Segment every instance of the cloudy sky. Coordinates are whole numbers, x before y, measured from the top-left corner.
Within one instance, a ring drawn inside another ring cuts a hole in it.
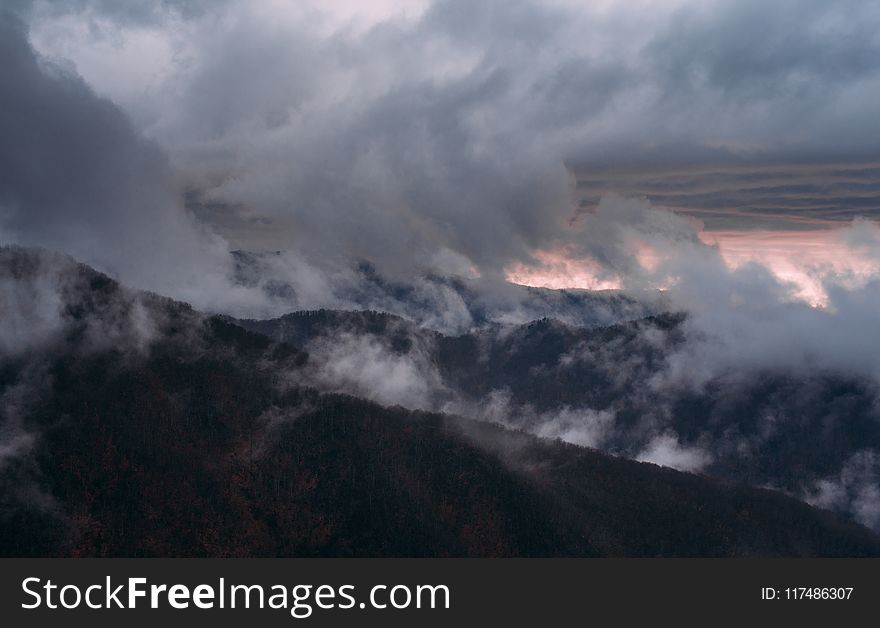
[[[0,75],[0,232],[4,240],[57,248],[140,285],[220,308],[215,298],[248,300],[223,288],[229,248],[292,250],[316,266],[367,258],[388,274],[428,270],[558,287],[664,287],[673,279],[666,264],[708,246],[732,269],[747,262],[760,262],[814,305],[827,300],[824,278],[875,271],[873,218],[880,208],[880,63],[880,6],[869,1],[758,0],[554,0],[212,1],[15,0],[3,4]]]

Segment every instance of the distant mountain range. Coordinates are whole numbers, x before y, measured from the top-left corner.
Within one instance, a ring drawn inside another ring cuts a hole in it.
[[[312,309],[371,310],[395,314],[421,326],[448,333],[462,333],[487,326],[516,324],[549,317],[573,326],[586,327],[605,326],[619,322],[638,319],[663,311],[667,308],[662,292],[645,293],[637,300],[618,291],[555,290],[525,286],[499,281],[424,273],[406,279],[386,277],[370,263],[362,261],[334,272],[323,270],[324,279],[332,279],[316,297],[313,285],[303,286],[296,280],[301,260],[287,258],[284,253],[233,251],[234,279],[240,285],[261,289],[268,298],[287,311]]]
[[[545,320],[522,326],[492,326],[461,336],[444,336],[397,317],[371,312],[301,312],[271,321],[236,321],[200,313],[185,304],[130,289],[71,259],[43,251],[5,247],[0,250],[0,291],[5,325],[0,337],[0,555],[58,556],[880,556],[880,537],[865,527],[777,492],[746,485],[764,477],[795,478],[802,472],[818,477],[874,438],[858,382],[802,382],[765,378],[740,408],[724,390],[674,400],[684,411],[670,423],[685,444],[709,441],[700,434],[753,436],[751,412],[784,401],[803,413],[822,400],[827,410],[803,414],[799,428],[784,426],[737,464],[716,448],[706,469],[715,478],[678,471],[537,435],[552,421],[576,421],[578,407],[601,448],[629,455],[652,444],[646,427],[640,444],[623,445],[639,435],[639,414],[651,397],[635,386],[676,341],[682,317],[668,314],[612,327],[585,329]],[[857,417],[847,428],[819,420],[833,410]],[[825,438],[828,462],[821,462],[818,442]]]
[[[818,372],[808,377],[776,372],[737,372],[715,378],[695,389],[663,382],[668,358],[685,343],[684,314],[665,314],[603,327],[581,328],[546,319],[522,325],[497,326],[458,336],[446,336],[385,313],[319,311],[294,313],[275,320],[236,322],[244,328],[313,352],[313,361],[346,359],[366,346],[381,347],[387,364],[410,363],[435,393],[422,407],[456,412],[545,436],[558,437],[630,458],[652,458],[652,449],[673,448],[670,452],[653,451],[657,459],[684,468],[696,468],[720,478],[760,486],[771,486],[808,499],[826,499],[826,504],[868,522],[880,521],[880,456],[880,423],[876,385],[870,380]],[[340,391],[369,395],[363,383],[341,376],[328,382]],[[347,351],[326,351],[327,345],[350,347]]]

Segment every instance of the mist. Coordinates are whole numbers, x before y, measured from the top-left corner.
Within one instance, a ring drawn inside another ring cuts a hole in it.
[[[725,431],[681,424],[680,400],[703,394],[724,410],[752,397],[762,381],[779,381],[805,399],[819,398],[842,381],[865,388],[848,395],[870,405],[880,378],[880,238],[877,185],[880,7],[864,2],[779,1],[570,2],[521,0],[392,2],[356,10],[344,2],[127,2],[33,0],[6,4],[0,21],[0,242],[68,254],[129,286],[183,301],[204,312],[264,320],[301,310],[372,310],[400,315],[414,344],[403,352],[378,335],[347,333],[308,339],[309,385],[390,405],[460,414],[682,470],[712,472],[738,455],[749,458],[784,426],[794,426],[799,402],[765,402],[753,432]],[[439,368],[435,332],[451,338],[473,334],[482,348],[503,344],[534,320],[551,319],[578,331],[605,328],[666,313],[683,317],[673,328],[650,322],[602,349],[583,339],[534,372],[535,377],[590,365],[608,387],[631,395],[626,403],[593,398],[543,405],[501,385],[467,395]],[[50,263],[30,277],[0,275],[0,352],[5,360],[31,354],[62,340],[69,331],[69,276]],[[699,209],[745,229],[760,222],[777,230],[826,229],[846,260],[798,264],[812,294],[767,261],[732,262],[705,237],[711,230]],[[878,527],[876,451],[867,445],[785,489]],[[82,329],[95,351],[119,345],[143,355],[164,326],[155,311],[131,295]],[[6,391],[1,460],[28,448],[33,438],[14,417],[26,388]],[[715,192],[720,171],[724,185],[748,185],[748,213]],[[835,406],[814,423],[845,427],[849,415]],[[571,291],[529,289],[509,279],[529,276]],[[832,172],[833,186],[804,173]],[[576,289],[612,285],[611,293]],[[678,172],[675,182],[651,173]],[[802,190],[805,176],[819,191]]]

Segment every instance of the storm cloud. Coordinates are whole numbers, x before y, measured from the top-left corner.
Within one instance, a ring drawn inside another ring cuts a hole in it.
[[[265,246],[296,249],[312,261],[338,257],[367,258],[391,275],[406,269],[432,270],[446,260],[489,276],[500,276],[511,263],[535,264],[534,251],[568,246],[592,254],[568,224],[577,206],[576,175],[600,167],[667,167],[671,165],[863,161],[876,155],[878,131],[871,104],[880,87],[876,65],[878,9],[864,2],[687,2],[599,3],[439,0],[435,2],[387,3],[369,14],[357,13],[345,3],[158,3],[148,11],[134,3],[36,3],[28,14],[36,46],[50,58],[67,58],[95,89],[117,101],[144,135],[156,141],[168,155],[176,181],[204,202],[198,216],[232,240],[259,246],[253,235],[262,229]]]
[[[185,211],[176,192],[173,173],[160,147],[141,136],[118,106],[98,96],[72,70],[39,57],[28,43],[26,26],[13,14],[4,10],[1,23],[0,54],[3,60],[0,75],[4,97],[0,115],[0,230],[4,241],[67,252],[138,287],[164,292],[209,307],[220,296],[228,305],[234,302],[237,293],[226,278],[232,266],[225,243],[199,224]]]

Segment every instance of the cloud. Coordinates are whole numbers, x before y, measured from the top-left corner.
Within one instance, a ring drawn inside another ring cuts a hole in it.
[[[0,276],[0,317],[4,321],[0,332],[0,355],[18,354],[43,345],[56,336],[62,328],[62,307],[61,296],[57,290],[57,283],[42,276],[33,281],[23,282],[2,272]]]
[[[532,263],[532,252],[577,244],[567,226],[576,199],[567,165],[638,165],[861,159],[876,152],[877,122],[870,104],[879,88],[874,33],[880,13],[867,2],[834,3],[685,2],[632,4],[436,0],[406,14],[404,5],[373,15],[367,27],[354,27],[342,4],[330,11],[317,3],[162,3],[149,11],[93,1],[33,12],[32,28],[45,53],[70,58],[101,91],[115,97],[169,154],[176,176],[243,215],[271,221],[310,262],[336,256],[367,257],[387,273],[430,267],[440,251],[449,251],[488,276],[515,262]],[[127,69],[141,77],[135,90],[89,54],[95,43],[115,46]],[[125,52],[146,38],[166,61],[160,68],[138,63]],[[98,37],[81,23],[99,23]]]
[[[861,218],[856,218],[852,223],[849,229],[841,230],[839,233],[843,242],[871,262],[875,262],[880,261],[880,227],[875,222]],[[869,270],[874,270],[873,266]]]
[[[646,198],[655,206],[675,207],[677,212],[696,217],[711,232],[761,229],[792,232],[784,235],[810,235],[859,216],[875,217],[880,207],[880,186],[877,182],[878,168],[876,162],[867,161],[859,163],[828,163],[806,164],[784,163],[723,165],[712,163],[693,166],[660,165],[655,168],[577,168],[578,201],[582,212],[594,208],[603,194],[613,193]]]
[[[383,74],[385,65],[397,61],[396,43],[418,43],[410,21],[401,21],[401,32],[384,23],[366,32],[321,35],[297,12],[280,21],[274,37],[263,32],[276,17],[253,5],[229,12],[214,4],[211,12],[162,11],[160,16],[127,18],[99,3],[47,7],[40,4],[29,14],[31,39],[44,27],[100,20],[97,33],[85,28],[86,37],[102,41],[115,28],[122,47],[131,28],[160,39],[174,23],[195,37],[191,72],[173,62],[181,73],[167,92],[180,100],[159,106],[155,125],[138,130],[119,107],[87,85],[68,62],[35,53],[25,23],[11,13],[3,13],[3,85],[9,96],[1,116],[0,235],[4,241],[62,250],[131,285],[169,295],[205,309],[243,316],[269,316],[300,308],[357,306],[412,314],[400,299],[356,294],[363,278],[352,272],[352,263],[364,258],[378,264],[383,276],[408,281],[412,298],[430,305],[412,313],[420,322],[445,329],[468,329],[473,321],[457,290],[420,277],[430,273],[480,275],[476,289],[487,310],[502,302],[505,316],[520,317],[535,310],[535,303],[520,303],[526,295],[503,287],[503,260],[525,255],[542,230],[554,230],[566,211],[567,174],[559,158],[544,154],[523,155],[522,167],[473,152],[482,128],[467,111],[507,81],[495,73],[447,69],[466,83],[450,90],[444,70],[428,83],[415,78],[438,50],[425,50],[409,69],[413,79],[388,75],[368,89],[350,73],[360,71],[358,46],[374,41],[380,54],[363,70]],[[217,206],[285,220],[296,233],[294,248],[262,265],[265,276],[249,283],[234,280],[235,268],[226,243],[184,208],[180,185],[200,185],[203,212]],[[265,83],[229,91],[239,72],[245,77],[265,76]],[[279,55],[297,64],[303,80],[290,81],[292,66],[272,63]],[[291,285],[290,299],[265,287]],[[454,48],[446,33],[436,41],[445,52]],[[312,111],[319,119],[312,123],[290,108]],[[551,199],[557,216],[541,214],[549,206],[540,198]],[[209,31],[227,35],[229,39],[205,39]],[[327,75],[317,70],[329,63]]]
[[[807,502],[823,508],[846,512],[860,523],[875,530],[880,530],[880,460],[874,450],[865,450],[856,453],[846,462],[838,475],[817,481],[812,489],[806,492],[805,498]]]
[[[168,314],[165,310],[166,301],[156,296],[132,290],[119,285],[69,257],[42,249],[26,249],[13,246],[0,248],[0,310],[4,323],[0,336],[0,362],[32,359],[37,362],[53,351],[74,350],[79,356],[110,351],[120,354],[145,355],[154,341],[166,332]],[[192,314],[192,321],[200,320],[200,315]]]
[[[396,351],[385,344],[386,338],[370,335],[357,335],[342,333],[327,337],[317,337],[305,346],[309,354],[309,364],[305,376],[322,389],[351,394],[372,400],[384,405],[397,405],[417,409],[433,409],[438,405],[436,398],[445,392],[440,376],[430,362],[425,350],[416,346],[404,352]]]
[[[690,341],[670,361],[673,369],[681,369],[679,376],[699,382],[725,371],[738,369],[748,371],[770,370],[803,375],[813,372],[827,372],[877,378],[880,374],[880,363],[876,358],[878,348],[869,332],[871,321],[880,304],[880,285],[876,278],[864,280],[861,285],[851,286],[848,280],[819,272],[815,275],[828,298],[823,307],[815,307],[798,298],[798,286],[781,280],[760,264],[749,264],[730,270],[716,260],[696,253],[691,256],[685,255],[672,262],[677,280],[667,293],[670,301],[689,314],[685,325]]]
[[[31,450],[36,440],[35,434],[26,429],[22,420],[28,408],[35,402],[43,388],[39,383],[46,380],[48,376],[43,367],[35,366],[23,373],[18,382],[5,388],[0,396],[0,455],[0,470],[5,469],[7,463],[20,458]]]
[[[656,437],[651,441],[643,452],[636,456],[636,460],[674,468],[682,471],[695,472],[700,470],[712,462],[712,458],[709,453],[695,447],[683,445],[674,434],[666,433]]]
[[[6,384],[0,391],[0,487],[0,519],[4,522],[22,508],[42,513],[60,514],[57,502],[47,489],[34,459],[33,452],[38,445],[41,432],[26,420],[30,411],[39,404],[52,380],[51,374],[44,363],[37,361],[26,365],[20,371],[15,381]]]
[[[537,427],[532,430],[535,434],[543,438],[559,439],[569,443],[592,448],[601,448],[614,427],[615,414],[608,410],[597,411],[587,408],[576,409],[568,407],[564,407],[557,412],[546,412],[541,414],[538,420]]]
[[[548,439],[556,439],[584,447],[604,449],[616,432],[615,412],[611,409],[596,410],[586,406],[574,406],[564,405],[550,409],[537,408],[530,403],[522,403],[516,399],[509,388],[494,389],[479,399],[469,398],[445,382],[444,394],[438,397],[440,402],[434,409],[447,413],[498,424],[514,430],[521,430]]]
[[[97,97],[78,77],[37,57],[27,42],[25,26],[9,13],[3,12],[1,45],[2,69],[0,80],[5,97],[0,119],[0,165],[0,228],[4,237],[22,244],[37,244],[61,250],[131,278],[139,285],[148,284],[150,274],[166,278],[175,271],[186,273],[185,263],[197,260],[210,246],[192,247],[202,241],[197,228],[174,201],[170,171],[159,149],[137,135],[122,112],[109,102]]]
[[[704,243],[700,237],[699,223],[642,200],[610,195],[602,198],[594,211],[582,215],[574,227],[580,243],[567,249],[576,260],[579,254],[599,263],[615,276],[625,290],[637,297],[650,287],[660,287],[669,310],[688,313],[683,326],[687,339],[668,356],[668,369],[653,382],[657,388],[676,383],[697,386],[730,371],[756,372],[764,369],[788,374],[833,373],[876,379],[880,376],[880,347],[869,330],[880,305],[880,288],[876,260],[880,245],[875,224],[859,219],[829,236],[829,243],[842,242],[841,251],[851,258],[847,265],[817,262],[800,270],[815,288],[822,307],[803,299],[803,283],[794,283],[759,261],[746,261],[732,266],[717,247]]]
[[[9,176],[3,228],[7,238],[66,250],[141,287],[149,287],[215,310],[264,315],[313,304],[335,306],[351,260],[367,259],[392,280],[433,272],[479,275],[488,291],[514,264],[526,270],[540,264],[539,251],[560,251],[598,261],[608,277],[624,276],[629,287],[646,276],[633,260],[633,248],[693,248],[692,263],[714,267],[718,257],[700,249],[686,220],[607,196],[591,217],[571,222],[578,196],[572,171],[600,178],[596,165],[639,167],[659,158],[665,165],[723,163],[862,159],[873,150],[875,118],[865,105],[878,86],[872,26],[880,20],[878,12],[864,3],[829,6],[816,2],[767,6],[758,2],[647,3],[637,11],[621,3],[468,2],[449,0],[384,7],[365,20],[338,4],[329,9],[318,3],[162,2],[150,6],[84,0],[76,3],[36,2],[26,17],[42,58],[31,52],[21,25],[7,19],[8,82],[17,94],[15,109],[32,127],[53,131],[26,151],[10,129],[6,145],[17,171]],[[228,247],[202,224],[256,247],[262,238],[295,251],[270,266],[271,280],[300,285],[295,303],[229,284]],[[180,187],[186,188],[199,220],[181,208]],[[36,172],[28,155],[47,165]]]

